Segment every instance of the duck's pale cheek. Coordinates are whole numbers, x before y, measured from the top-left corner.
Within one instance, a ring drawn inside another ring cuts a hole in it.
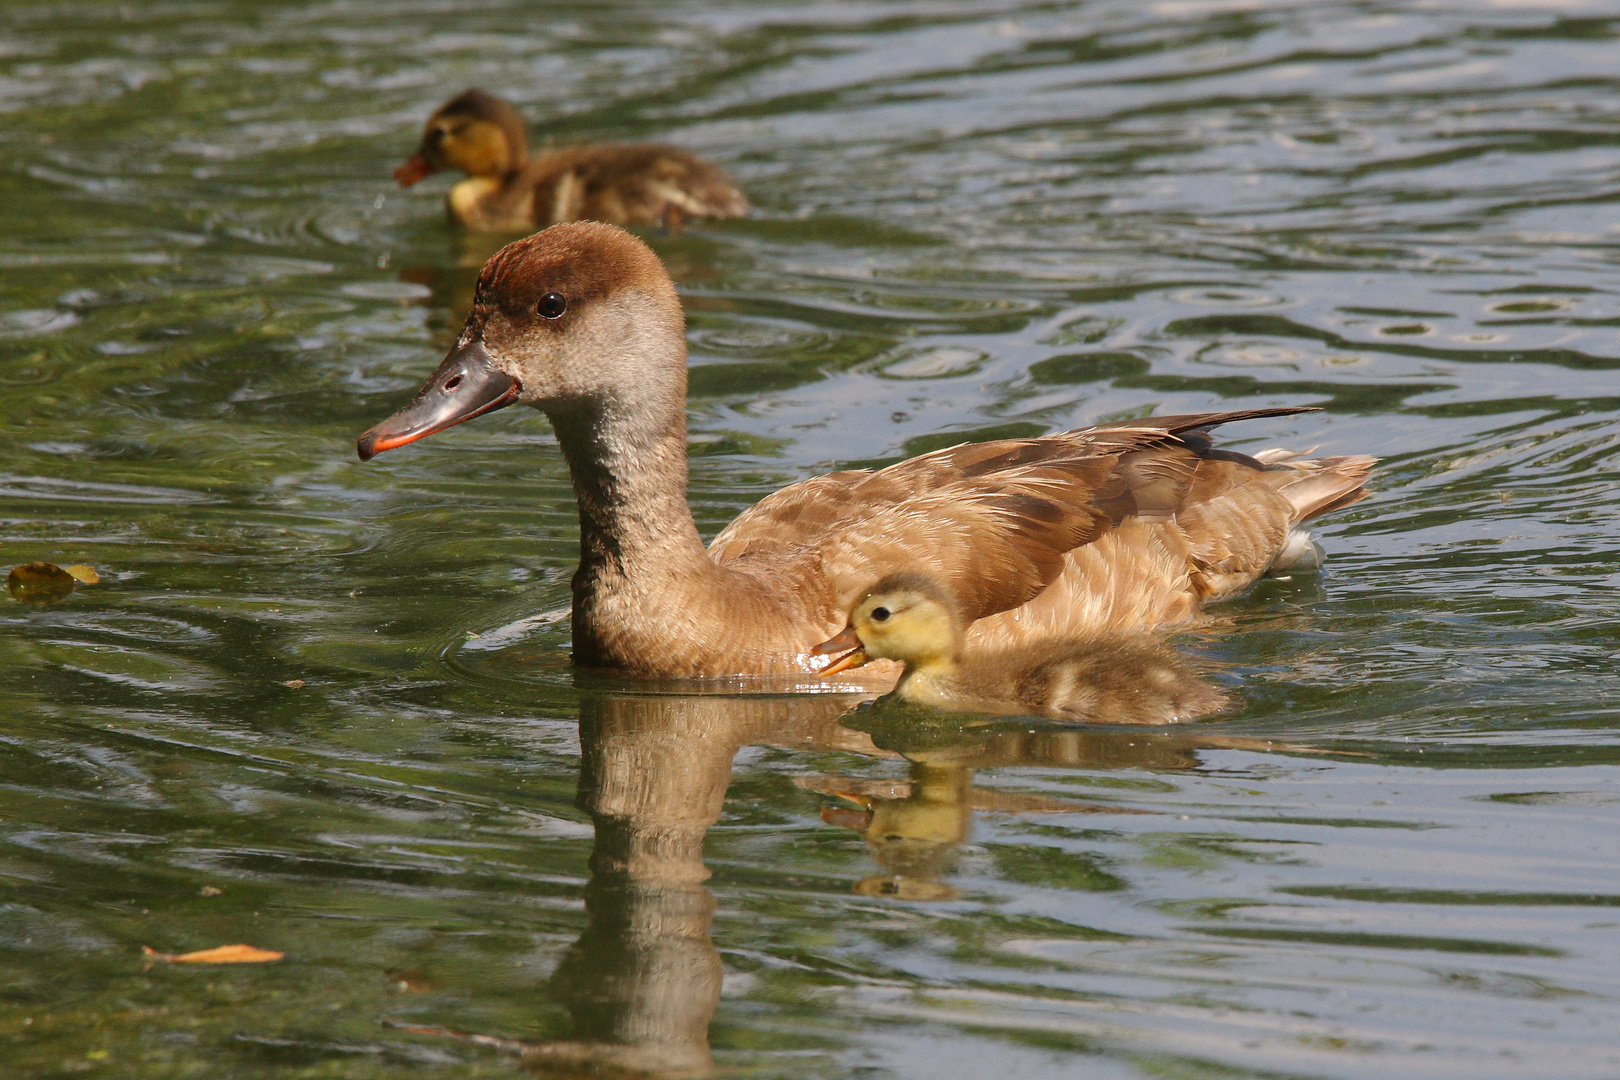
[[[361,435],[356,443],[360,460],[368,460],[378,453],[410,443],[456,424],[510,404],[519,398],[522,388],[518,380],[497,368],[480,341],[473,341],[452,351],[405,408]]]

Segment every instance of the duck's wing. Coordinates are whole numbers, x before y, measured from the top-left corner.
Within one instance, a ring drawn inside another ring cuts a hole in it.
[[[1301,523],[1366,497],[1365,481],[1376,459],[1362,456],[1309,459],[1281,450],[1265,451],[1255,457],[1217,450],[1185,433],[1180,436],[1199,457],[1193,475],[1171,516],[1147,512],[1125,516],[1098,539],[1065,553],[1063,569],[1044,592],[1019,608],[980,619],[968,629],[969,650],[1027,648],[1030,643],[1062,635],[1145,630],[1180,623],[1192,618],[1203,604],[1232,596],[1252,586],[1261,576],[1312,548]]]
[[[839,619],[859,594],[887,573],[922,568],[940,577],[970,620],[1015,607],[1038,595],[1064,571],[1066,553],[1095,541],[1127,516],[1170,517],[1195,476],[1198,455],[1161,428],[1139,428],[1065,433],[1042,438],[959,445],[872,472],[850,471],[815,478],[776,492],[738,518],[715,538],[709,550],[716,564],[796,581],[819,592],[810,609],[831,608]]]
[[[1193,582],[1201,601],[1232,595],[1250,586],[1293,546],[1308,547],[1309,536],[1298,528],[1303,522],[1361,500],[1369,494],[1363,485],[1377,459],[1362,456],[1307,459],[1287,451],[1271,450],[1245,461],[1208,457],[1202,460],[1176,520],[1189,543]]]
[[[750,205],[723,170],[685,150],[658,144],[630,144],[564,148],[547,153],[534,164],[536,216],[552,221],[588,219],[618,224],[679,224],[682,219],[696,217],[725,218],[747,215]]]
[[[1204,431],[1221,423],[1307,410],[1269,409],[1150,418],[1032,439],[963,444],[877,470],[837,472],[782,489],[743,514],[717,536],[708,550],[716,564],[794,584],[809,613],[818,618],[841,617],[860,592],[891,571],[920,568],[941,577],[971,621],[997,616],[973,634],[1002,644],[1101,627],[1163,625],[1188,618],[1201,601],[1240,589],[1269,568],[1299,519],[1357,498],[1371,459],[1326,459],[1317,463],[1257,459],[1214,448]],[[1334,460],[1355,463],[1348,471],[1321,467]]]

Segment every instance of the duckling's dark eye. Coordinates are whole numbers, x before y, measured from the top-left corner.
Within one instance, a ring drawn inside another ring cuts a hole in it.
[[[890,616],[891,612],[885,607],[879,607],[872,609],[871,616],[872,620],[878,622],[886,621]]]
[[[537,313],[545,319],[556,319],[562,316],[567,309],[567,300],[560,294],[552,292],[543,296],[537,304]]]

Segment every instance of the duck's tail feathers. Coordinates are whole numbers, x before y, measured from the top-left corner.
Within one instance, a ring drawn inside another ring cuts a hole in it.
[[[1347,507],[1369,496],[1365,481],[1378,459],[1370,456],[1358,455],[1303,459],[1289,451],[1269,450],[1255,456],[1267,465],[1278,465],[1297,472],[1297,478],[1279,486],[1279,492],[1287,498],[1294,509],[1296,524]]]

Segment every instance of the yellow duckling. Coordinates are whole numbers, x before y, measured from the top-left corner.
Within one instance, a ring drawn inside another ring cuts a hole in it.
[[[740,217],[749,211],[747,201],[722,170],[686,151],[659,144],[589,145],[559,148],[528,158],[524,122],[512,104],[480,90],[469,89],[440,107],[426,123],[419,150],[392,174],[406,188],[438,169],[454,168],[469,176],[452,187],[447,201],[451,213],[463,226],[484,231],[526,231],[560,222],[592,220],[616,224],[660,224],[673,229],[690,217]]]
[[[1024,648],[963,653],[964,625],[955,601],[936,578],[923,574],[905,571],[885,577],[853,604],[845,631],[815,649],[820,654],[844,653],[821,674],[825,676],[879,659],[900,660],[905,668],[891,696],[919,705],[996,714],[1027,714],[1083,722],[1161,724],[1177,722],[1218,711],[1230,702],[1220,690],[1188,670],[1178,656],[1155,639],[1146,635],[1049,639]]]

